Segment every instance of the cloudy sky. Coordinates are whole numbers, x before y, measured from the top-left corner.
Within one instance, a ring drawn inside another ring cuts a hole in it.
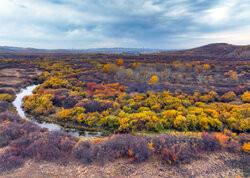
[[[112,47],[138,47],[169,49],[189,48],[214,42],[225,42],[235,44],[250,44],[250,0],[0,0],[0,46],[9,46],[30,47],[54,49],[57,48],[89,48]]]

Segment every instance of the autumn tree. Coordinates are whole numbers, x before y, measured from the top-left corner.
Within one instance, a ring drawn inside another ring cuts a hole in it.
[[[118,66],[122,66],[123,64],[123,59],[119,59],[118,58],[117,63]]]
[[[250,103],[250,92],[248,91],[247,91],[241,96],[241,100],[246,103]]]
[[[151,84],[157,84],[159,80],[159,77],[155,75],[153,76],[152,76],[149,82]]]
[[[134,69],[140,66],[142,64],[140,63],[133,63],[132,66],[133,70]]]
[[[105,64],[103,67],[103,72],[106,73],[110,74],[115,72],[116,68],[116,65],[114,64],[108,63],[110,64]]]
[[[236,98],[236,94],[232,91],[228,92],[221,96],[220,99],[222,101],[228,102],[232,101]]]
[[[236,72],[232,70],[229,71],[225,73],[223,73],[225,74],[223,75],[230,76],[230,78],[234,80],[238,80],[238,76],[237,72]]]
[[[55,108],[52,101],[54,97],[54,95],[50,94],[38,95],[40,94],[35,94],[33,95],[24,97],[24,102],[23,106],[25,109],[27,111],[33,114],[38,115],[46,115],[53,112]]]
[[[203,67],[208,70],[209,69],[212,67],[208,64],[204,64]]]

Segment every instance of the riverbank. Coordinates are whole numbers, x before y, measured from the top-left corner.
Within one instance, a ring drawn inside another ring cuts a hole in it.
[[[80,127],[76,127],[75,129],[71,129],[74,128],[73,125],[73,124],[62,122],[58,122],[54,119],[55,120],[50,120],[53,118],[45,118],[47,117],[42,118],[36,117],[30,114],[26,113],[23,109],[22,105],[23,101],[22,101],[25,96],[27,96],[32,95],[32,91],[37,87],[40,85],[31,85],[24,88],[20,89],[20,92],[16,94],[16,99],[11,103],[16,107],[17,113],[21,118],[27,119],[34,123],[38,125],[42,128],[46,128],[50,131],[63,131],[69,134],[77,136],[94,137],[98,137],[102,136],[102,132],[100,131],[93,131],[92,129],[92,132],[86,128]]]
[[[6,69],[4,66],[0,69],[0,89],[7,92],[11,94],[14,100],[8,107],[9,112],[17,114],[21,117],[27,119],[43,128],[47,128],[50,131],[64,131],[71,135],[80,136],[85,136],[89,137],[96,136],[98,137],[101,136],[101,131],[92,131],[90,130],[86,132],[84,128],[80,128],[76,131],[78,129],[73,129],[66,123],[53,123],[46,119],[42,120],[26,113],[25,112],[22,107],[22,101],[23,97],[32,94],[32,90],[36,88],[39,82],[37,80],[42,73],[42,71],[34,66],[29,65],[25,66],[21,65],[19,67],[15,64],[9,64]]]
[[[3,99],[1,102],[0,111],[2,112],[7,111],[16,114],[18,114],[16,108],[10,103],[16,99],[16,93],[20,92],[21,88],[24,88],[32,84],[38,83],[38,76],[42,75],[42,70],[39,69],[32,65],[25,65],[12,63],[6,64],[2,63],[1,65],[0,63],[0,94],[7,95],[11,98],[9,99]]]
[[[36,68],[33,66],[26,66],[28,67],[22,66],[18,67],[15,65],[8,65],[8,68],[4,68],[0,69],[0,87],[1,89],[10,90],[17,92],[19,92],[21,88],[24,88],[32,84],[37,83],[37,77],[41,75],[42,73],[42,71],[37,68]]]

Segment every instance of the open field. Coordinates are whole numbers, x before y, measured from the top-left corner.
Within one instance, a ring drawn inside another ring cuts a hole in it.
[[[0,69],[0,177],[27,177],[31,175],[37,177],[175,177],[249,177],[249,166],[250,96],[250,79],[249,75],[250,63],[248,56],[242,54],[239,48],[223,45],[223,50],[215,50],[221,47],[215,46],[212,51],[209,46],[192,50],[153,54],[136,55],[100,54],[1,54]],[[20,89],[33,84],[41,84],[33,91],[33,95],[24,97],[23,108],[30,119],[57,124],[63,127],[75,130],[83,134],[85,131],[102,132],[105,136],[98,138],[79,137],[62,132],[52,132],[18,116],[11,103]],[[241,60],[235,60],[242,56]]]

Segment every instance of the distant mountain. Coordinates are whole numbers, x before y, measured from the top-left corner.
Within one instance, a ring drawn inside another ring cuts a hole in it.
[[[50,49],[52,50],[45,49],[27,48],[18,47],[4,46],[0,46],[0,53],[97,53],[112,54],[110,53],[117,54],[133,54],[152,53],[157,53],[162,51],[166,51],[167,50],[157,49],[153,49],[145,48],[147,49],[139,48],[101,48],[83,49]]]
[[[214,57],[218,58],[219,57],[224,58],[222,57],[229,58],[245,58],[250,59],[250,45],[241,46],[239,45],[235,45],[224,43],[214,43],[192,49],[184,50],[179,50],[167,52],[160,52],[163,53],[175,55],[182,55],[199,56],[203,56]]]
[[[89,53],[96,54],[94,53],[107,54],[159,54],[182,56],[190,56],[194,57],[199,56],[213,58],[235,58],[250,59],[250,45],[241,46],[239,45],[235,45],[224,43],[214,43],[192,49],[182,50],[170,50],[142,48],[103,48],[81,49],[52,49],[50,50],[46,49],[26,48],[6,46],[0,46],[0,53],[75,53],[73,54],[82,53]]]
[[[66,52],[70,52],[71,51],[63,50],[59,50],[61,49],[55,50],[47,50],[43,49],[29,48],[16,47],[6,46],[0,46],[0,53],[58,53],[62,52],[62,53]]]

